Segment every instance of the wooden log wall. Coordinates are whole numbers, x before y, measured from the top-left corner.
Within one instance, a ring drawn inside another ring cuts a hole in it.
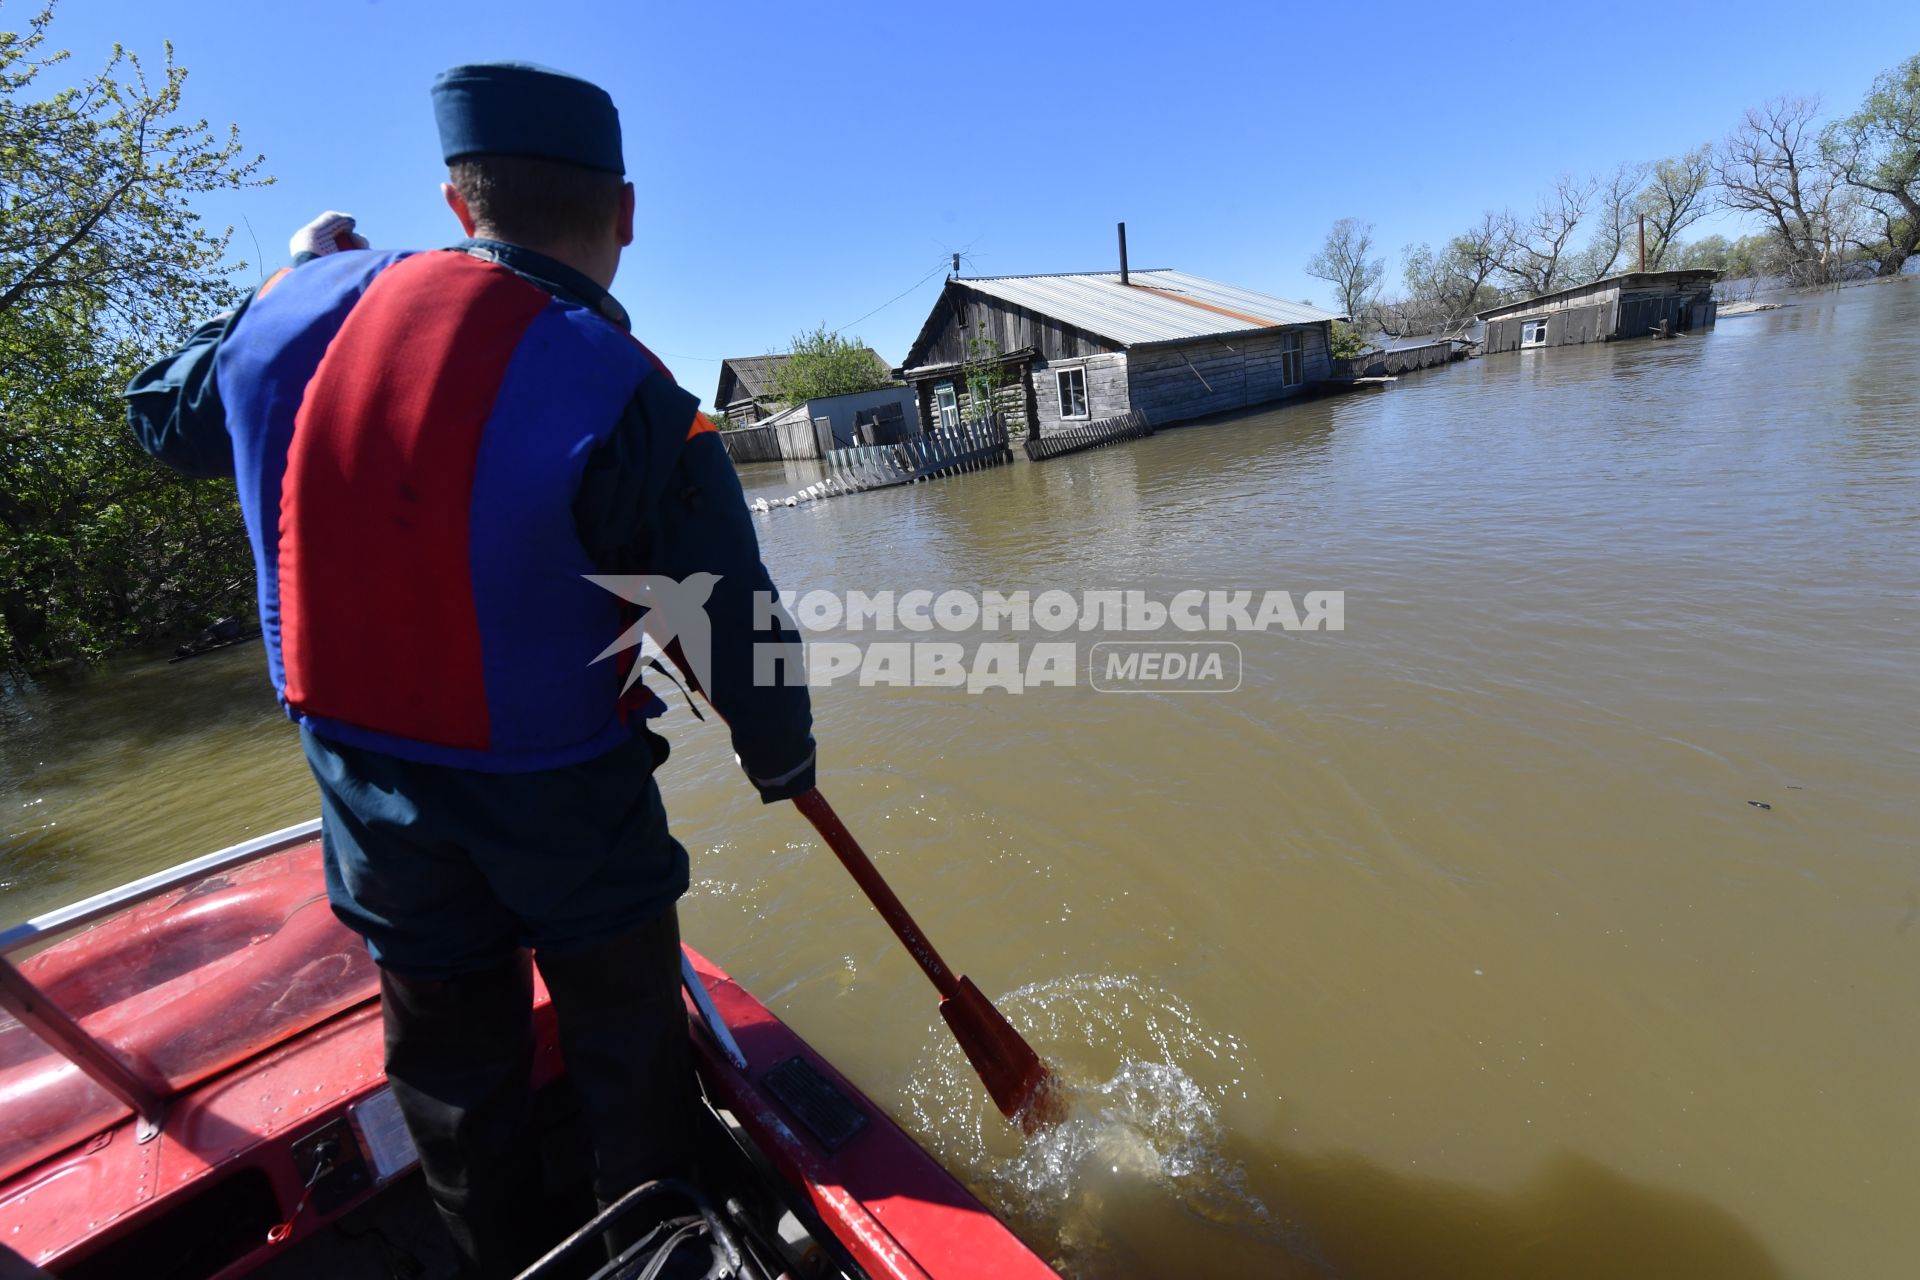
[[[1017,371],[1009,371],[1009,380],[994,389],[991,405],[976,406],[963,378],[956,376],[953,380],[963,423],[975,422],[984,417],[997,418],[1004,422],[1008,431],[1015,436],[1026,434],[1028,429],[1027,402],[1024,384]]]
[[[1271,329],[1250,335],[1202,339],[1177,345],[1135,348],[1128,353],[1129,407],[1143,412],[1155,426],[1251,406],[1299,394],[1308,386],[1332,376],[1326,324]],[[1302,344],[1303,382],[1291,386],[1283,384],[1283,336],[1298,333]]]

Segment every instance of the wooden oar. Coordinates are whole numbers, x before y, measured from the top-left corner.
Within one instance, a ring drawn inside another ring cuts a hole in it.
[[[808,818],[940,992],[939,1011],[998,1108],[1030,1134],[1065,1117],[1066,1101],[1049,1068],[971,980],[950,970],[818,789],[796,796],[794,804]]]

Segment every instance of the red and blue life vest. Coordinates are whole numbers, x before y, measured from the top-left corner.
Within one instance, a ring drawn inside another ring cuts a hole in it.
[[[251,304],[220,345],[217,382],[233,444],[239,495],[256,560],[260,611],[272,679],[287,714],[322,737],[418,761],[505,773],[558,767],[602,754],[627,739],[619,664],[594,660],[622,631],[621,601],[583,576],[597,571],[577,535],[572,506],[585,465],[656,364],[631,336],[583,306],[557,298],[503,266],[460,251],[331,254],[285,274]]]

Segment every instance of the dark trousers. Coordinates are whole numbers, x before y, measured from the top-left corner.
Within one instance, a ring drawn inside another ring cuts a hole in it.
[[[532,967],[524,950],[495,967],[449,978],[415,978],[382,969],[387,1072],[417,1148],[428,1188],[471,1276],[512,1277],[553,1243],[543,1228],[539,1144],[529,1124],[530,1080],[535,1048],[532,1019]],[[552,999],[565,1071],[592,1140],[594,1193],[605,1205],[644,1180],[691,1173],[694,1091],[686,1017],[679,993],[680,956],[677,914],[671,907],[633,930],[580,950],[541,950],[536,959]]]

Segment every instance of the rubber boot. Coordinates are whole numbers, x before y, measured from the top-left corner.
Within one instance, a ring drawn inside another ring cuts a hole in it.
[[[449,979],[419,979],[381,970],[388,1077],[418,1152],[428,1191],[455,1244],[465,1275],[490,1279],[513,1277],[544,1252],[538,1153],[527,1119],[535,1043],[532,1020],[532,973],[526,952],[494,968]]]
[[[686,1012],[680,994],[680,945],[676,911],[671,907],[639,927],[583,951],[540,952],[537,961],[553,1002],[566,1078],[579,1101],[595,1153],[594,1192],[603,1209],[642,1182],[663,1177],[689,1177],[693,1168],[693,1108],[696,1104]],[[651,1221],[632,1221],[608,1233],[612,1253],[646,1233]]]

